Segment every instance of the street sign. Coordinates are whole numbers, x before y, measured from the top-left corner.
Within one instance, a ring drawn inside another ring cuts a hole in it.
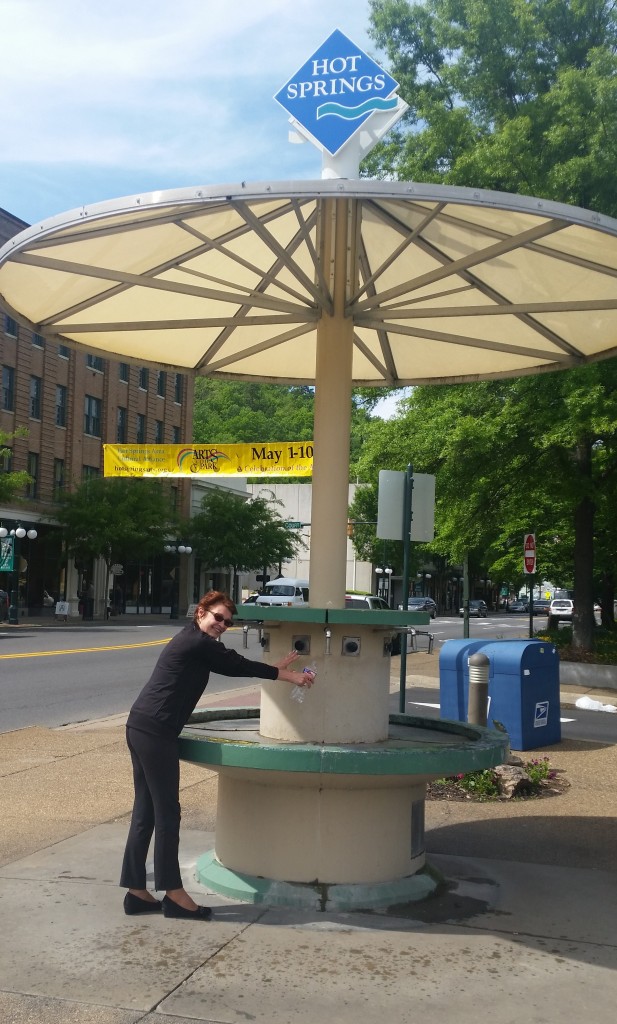
[[[111,571],[112,575],[116,576],[123,575],[124,571],[122,564],[115,563],[111,567]]]
[[[301,529],[305,525],[301,522],[293,521],[285,521],[284,524],[288,529]]]
[[[536,542],[534,534],[526,534],[524,538],[524,574],[534,574],[536,570]]]
[[[279,91],[274,98],[319,147],[335,155],[374,113],[387,111],[396,111],[401,100],[394,93],[399,84],[358,46],[356,46],[337,28]]]

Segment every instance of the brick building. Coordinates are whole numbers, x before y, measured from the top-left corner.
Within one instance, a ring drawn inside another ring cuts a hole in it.
[[[24,427],[28,434],[10,441],[10,454],[0,462],[0,472],[26,470],[32,479],[22,496],[0,505],[0,524],[9,530],[22,526],[37,531],[37,539],[24,538],[19,545],[19,616],[38,615],[46,608],[54,614],[49,599],[70,601],[70,614],[78,614],[78,593],[93,585],[96,616],[104,614],[107,582],[99,565],[77,566],[63,555],[59,528],[54,523],[54,512],[60,491],[73,488],[91,476],[102,474],[103,443],[184,443],[192,437],[193,385],[190,375],[102,358],[85,350],[77,351],[43,335],[44,329],[13,315],[0,297],[0,364],[3,378],[0,399],[0,431],[6,435]],[[171,556],[163,553],[149,564],[126,566],[117,581],[125,610],[162,609],[169,603]],[[29,225],[0,208],[0,246]],[[177,496],[176,507],[186,516],[190,510],[190,483],[176,479]],[[18,575],[0,571],[0,589],[13,590]]]

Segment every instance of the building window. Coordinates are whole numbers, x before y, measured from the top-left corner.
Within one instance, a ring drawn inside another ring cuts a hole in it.
[[[0,455],[0,473],[8,473],[12,472],[12,463],[13,455],[12,450],[5,447],[4,449],[4,453]]]
[[[125,383],[129,383],[130,375],[130,369],[129,364],[125,363],[119,363],[119,380]]]
[[[172,426],[172,443],[176,444],[180,444],[181,442],[180,427],[176,426]]]
[[[142,366],[139,370],[139,388],[146,391],[148,390],[149,380],[149,370]]]
[[[35,376],[31,376],[30,381],[30,410],[29,414],[31,418],[39,420],[41,416],[42,378]]]
[[[62,427],[66,427],[67,403],[67,387],[62,385],[56,385],[56,425]]]
[[[184,379],[182,374],[176,373],[175,378],[174,399],[177,404],[182,404],[183,396],[183,389]]]
[[[127,440],[127,408],[119,406],[117,409],[117,420],[116,441],[119,443],[125,443]]]
[[[45,348],[45,339],[41,334],[37,333],[33,333],[32,340],[32,345],[41,348]]]
[[[136,437],[137,443],[145,443],[146,439],[146,419],[145,415],[141,414],[137,414],[136,419]]]
[[[82,465],[82,482],[86,482],[100,475],[100,471],[98,467],[86,465]]]
[[[13,318],[5,314],[4,321],[4,331],[7,336],[17,339],[19,335],[19,331],[17,323],[14,318]]]
[[[104,361],[102,357],[97,356],[90,354],[86,354],[86,363],[87,367],[98,372],[104,372]]]
[[[85,395],[84,406],[84,433],[88,434],[92,436],[101,437],[101,400],[93,396]]]
[[[163,421],[156,420],[155,425],[155,443],[162,444],[164,440],[164,425]]]
[[[65,487],[65,464],[64,460],[56,458],[54,459],[53,474],[53,496],[55,500],[58,500]]]
[[[58,346],[58,355],[60,358],[69,359],[69,355],[70,353],[69,349],[66,345],[60,344]]]
[[[2,409],[6,411],[14,411],[15,397],[15,371],[13,367],[3,366],[2,371]]]
[[[39,457],[38,453],[28,452],[27,471],[31,478],[30,482],[26,485],[26,497],[33,499],[38,498],[39,482]]]
[[[166,394],[166,390],[167,376],[166,371],[160,370],[157,375],[157,395],[164,398]]]

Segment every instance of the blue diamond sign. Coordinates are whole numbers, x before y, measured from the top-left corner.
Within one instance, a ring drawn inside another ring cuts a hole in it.
[[[335,30],[274,97],[318,146],[325,149],[333,156],[344,147],[366,121],[377,112],[395,112],[402,102],[395,93],[399,84],[360,48],[354,44],[339,30]]]

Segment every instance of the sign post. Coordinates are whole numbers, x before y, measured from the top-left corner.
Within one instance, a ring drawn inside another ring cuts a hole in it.
[[[529,584],[529,637],[533,638],[533,593],[534,581],[533,577],[536,571],[537,553],[535,534],[529,533],[524,535],[523,567],[524,573],[532,577]]]

